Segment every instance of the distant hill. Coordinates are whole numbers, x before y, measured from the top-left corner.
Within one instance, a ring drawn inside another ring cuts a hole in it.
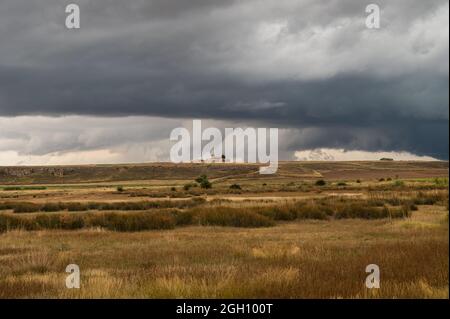
[[[277,174],[271,175],[259,175],[259,164],[206,163],[173,164],[169,163],[129,164],[111,165],[46,166],[32,166],[0,167],[0,185],[29,184],[60,184],[106,182],[141,180],[191,180],[205,173],[211,179],[244,178],[267,178],[290,177],[301,179],[314,179],[318,178],[335,179],[345,179],[389,177],[411,178],[432,177],[443,177],[448,175],[448,162],[440,161],[427,162],[411,161],[366,161],[344,162],[328,162],[320,161],[292,162],[280,162]]]

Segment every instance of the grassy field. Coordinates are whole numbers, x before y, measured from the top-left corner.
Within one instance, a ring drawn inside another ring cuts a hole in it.
[[[256,165],[212,164],[187,164],[184,170],[172,170],[173,164],[31,168],[0,168],[0,298],[190,298],[448,298],[449,237],[448,226],[448,162],[380,162],[306,163],[284,162],[275,176],[259,176]],[[65,285],[65,267],[73,263],[79,265],[81,272],[81,289],[67,289]],[[367,289],[364,284],[366,276],[365,267],[370,264],[379,264],[381,275],[381,289]],[[202,174],[207,175],[212,188],[202,188],[202,180],[194,181]],[[58,172],[65,177],[64,185],[59,179]]]

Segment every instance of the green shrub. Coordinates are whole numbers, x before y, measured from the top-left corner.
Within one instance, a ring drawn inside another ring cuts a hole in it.
[[[212,184],[207,180],[205,180],[200,183],[201,188],[208,189],[212,188]]]
[[[449,184],[448,178],[435,178],[434,180],[434,184],[438,186],[448,186]]]
[[[204,174],[202,175],[201,175],[194,180],[199,184],[201,184],[202,181],[207,180],[208,180],[207,176]]]
[[[202,175],[195,179],[195,181],[200,185],[200,187],[205,189],[209,189],[213,186],[212,185],[209,181],[206,175]]]
[[[393,184],[395,187],[401,187],[405,185],[405,184],[404,182],[400,180],[396,180]]]
[[[326,185],[326,181],[322,179],[318,180],[315,182],[316,187],[317,186],[324,186]]]

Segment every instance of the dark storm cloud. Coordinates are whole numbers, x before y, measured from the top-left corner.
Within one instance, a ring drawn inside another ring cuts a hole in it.
[[[381,30],[369,30],[364,27],[365,5],[356,0],[338,1],[294,1],[256,0],[249,1],[109,0],[73,0],[81,6],[81,30],[69,31],[64,28],[64,1],[48,0],[3,0],[0,5],[0,116],[79,114],[101,116],[146,115],[180,118],[204,118],[258,122],[262,125],[296,129],[315,128],[306,136],[296,135],[289,141],[288,149],[330,147],[379,151],[401,150],[448,159],[448,1],[379,1],[382,11]]]

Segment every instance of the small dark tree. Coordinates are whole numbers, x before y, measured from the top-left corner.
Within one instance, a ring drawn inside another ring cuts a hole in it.
[[[222,159],[223,164],[224,163],[226,158],[225,154],[224,156],[223,154],[221,157]]]
[[[202,188],[208,189],[212,187],[212,185],[209,181],[206,175],[201,175],[195,180],[200,186]]]
[[[200,176],[195,179],[196,182],[200,184],[201,184],[202,181],[207,180],[208,180],[207,176],[203,174],[203,175]]]
[[[207,189],[212,188],[212,184],[206,179],[204,180],[200,183],[201,188]]]
[[[315,184],[317,186],[325,186],[326,184],[325,180],[321,179],[322,180],[317,180]]]

